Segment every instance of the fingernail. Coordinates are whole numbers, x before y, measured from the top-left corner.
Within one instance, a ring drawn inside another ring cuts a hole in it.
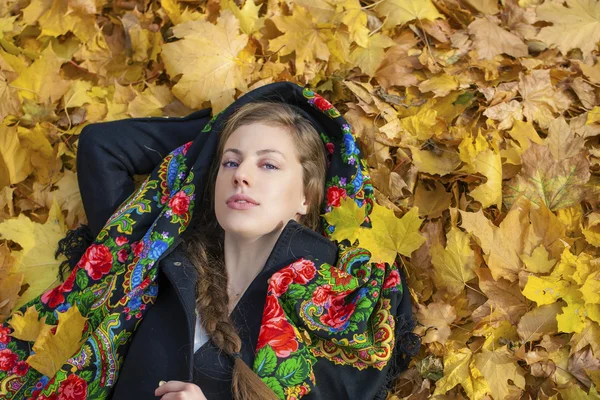
[[[166,381],[159,381],[159,387],[166,383]]]

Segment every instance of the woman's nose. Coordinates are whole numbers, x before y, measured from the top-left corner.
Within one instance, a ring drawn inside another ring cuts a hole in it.
[[[236,168],[234,173],[233,176],[233,184],[236,185],[249,185],[251,180],[250,174],[248,171],[247,164],[243,163]]]

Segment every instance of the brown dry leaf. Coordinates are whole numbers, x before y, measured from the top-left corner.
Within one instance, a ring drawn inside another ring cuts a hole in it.
[[[596,1],[590,0],[567,0],[567,8],[560,2],[556,3],[552,2],[547,2],[537,8],[536,12],[538,20],[552,22],[552,26],[543,27],[538,34],[538,38],[548,44],[557,46],[564,54],[575,48],[579,48],[585,54],[589,54],[596,48],[596,44],[600,39],[600,6]]]
[[[589,162],[583,152],[563,160],[556,159],[549,147],[544,146],[533,143],[522,155],[522,169],[519,175],[509,181],[505,186],[504,201],[507,205],[511,205],[521,195],[536,203],[542,202],[553,211],[572,206],[588,196],[588,190],[585,185],[590,177]]]
[[[517,329],[519,336],[524,343],[540,340],[545,335],[554,334],[558,332],[556,317],[562,310],[562,304],[558,302],[548,305],[537,307],[523,315],[520,320]]]
[[[424,306],[419,305],[417,315],[417,320],[424,326],[417,329],[426,332],[422,340],[423,343],[428,343],[437,342],[441,344],[444,344],[450,335],[451,330],[449,325],[454,322],[457,316],[455,309],[452,305],[440,301]]]
[[[506,348],[503,348],[495,351],[483,350],[482,353],[474,355],[475,366],[481,372],[490,388],[492,394],[498,398],[503,399],[507,397],[511,391],[509,380],[518,388],[525,389],[525,384],[524,371],[514,362]]]
[[[528,50],[527,46],[518,36],[503,29],[498,24],[499,20],[494,17],[487,17],[485,18],[476,18],[468,27],[468,31],[472,36],[474,44],[480,59],[486,59],[493,60],[498,54],[507,54],[516,57],[524,57],[528,55]]]
[[[555,118],[555,114],[562,112],[569,107],[570,101],[566,95],[559,90],[556,90],[550,79],[550,70],[535,70],[527,75],[520,73],[519,91],[523,99],[523,113],[529,122],[535,121],[543,128],[548,128],[551,121]]]

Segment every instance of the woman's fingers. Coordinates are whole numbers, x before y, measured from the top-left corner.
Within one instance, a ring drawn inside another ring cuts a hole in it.
[[[155,396],[162,396],[160,400],[180,400],[184,399],[195,400],[207,400],[199,386],[191,383],[173,380],[165,383],[162,381],[159,382],[159,387],[155,389]]]
[[[155,390],[155,396],[162,396],[168,393],[173,392],[177,392],[184,391],[186,385],[190,385],[189,383],[180,381],[172,380],[173,381],[168,381],[160,386],[156,389]]]

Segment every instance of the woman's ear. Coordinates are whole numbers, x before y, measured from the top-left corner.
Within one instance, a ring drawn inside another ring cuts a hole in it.
[[[302,215],[306,215],[308,212],[308,203],[305,196],[303,196],[302,204],[299,207],[297,211],[298,214]]]

